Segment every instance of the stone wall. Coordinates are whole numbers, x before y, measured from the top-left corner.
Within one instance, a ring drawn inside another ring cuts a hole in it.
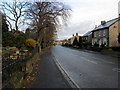
[[[109,27],[109,47],[116,47],[120,46],[120,44],[118,42],[118,36],[120,32],[120,19],[119,21],[115,23]]]

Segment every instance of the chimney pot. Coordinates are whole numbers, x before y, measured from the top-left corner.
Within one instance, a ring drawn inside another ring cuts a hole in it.
[[[78,36],[78,33],[76,33],[76,36]]]
[[[104,25],[106,22],[107,21],[101,21],[101,25]]]
[[[95,30],[97,27],[97,25],[95,25]]]

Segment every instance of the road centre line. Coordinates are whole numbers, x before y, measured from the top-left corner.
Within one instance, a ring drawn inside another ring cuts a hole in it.
[[[84,58],[83,59],[94,64],[99,64],[96,62],[83,57],[80,58]]]
[[[114,68],[111,70],[118,72],[120,72],[120,68]]]
[[[114,62],[110,62],[108,61],[109,62],[102,60],[103,62],[105,62],[105,63],[109,63],[109,64],[115,64]],[[95,61],[91,61],[91,60],[86,60],[91,62],[95,64],[99,64],[96,62]],[[93,59],[95,59],[98,60],[99,58],[96,58],[96,57],[89,57]],[[75,54],[71,53],[72,55],[74,55],[74,56],[79,56],[79,55],[75,55]],[[85,60],[86,58],[83,57]],[[67,51],[64,51],[68,53]],[[80,56],[80,57],[82,57]]]
[[[81,56],[79,57],[82,58],[85,60],[94,64],[99,64],[97,62],[90,60]],[[79,56],[80,55],[76,55],[72,53],[69,53],[75,56]],[[66,52],[66,51],[65,50],[65,52]]]

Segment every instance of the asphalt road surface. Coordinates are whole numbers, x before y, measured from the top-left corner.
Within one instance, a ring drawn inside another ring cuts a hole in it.
[[[118,60],[119,58],[108,55],[104,55],[100,53],[96,52],[88,52],[81,50],[77,50],[64,47],[57,45],[49,49],[52,54],[55,58],[61,65],[64,69],[74,81],[80,88],[118,88],[118,71],[119,73],[118,66]]]

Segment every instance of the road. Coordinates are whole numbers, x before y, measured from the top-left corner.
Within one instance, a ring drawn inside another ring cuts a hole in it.
[[[80,88],[118,88],[118,59],[117,57],[113,57],[108,55],[104,55],[98,52],[89,52],[81,50],[77,50],[57,45],[51,48],[50,47],[50,51],[55,58],[61,65],[64,69],[74,81]]]

